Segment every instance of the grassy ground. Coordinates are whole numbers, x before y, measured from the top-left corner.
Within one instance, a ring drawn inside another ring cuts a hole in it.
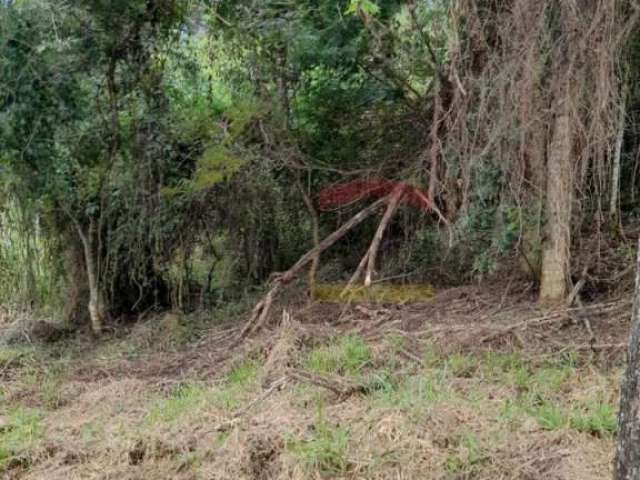
[[[217,327],[195,341],[186,319],[172,316],[135,327],[128,335],[95,343],[76,339],[52,346],[26,345],[0,348],[0,474],[1,478],[40,479],[100,478],[127,479],[256,479],[359,478],[376,479],[608,479],[616,427],[616,398],[621,370],[620,361],[603,362],[569,346],[551,351],[504,344],[463,349],[453,338],[413,329],[412,333],[369,318],[335,326],[288,323],[234,348],[225,340],[235,331]],[[401,318],[409,314],[401,310],[394,314]],[[378,322],[377,329],[360,328]]]

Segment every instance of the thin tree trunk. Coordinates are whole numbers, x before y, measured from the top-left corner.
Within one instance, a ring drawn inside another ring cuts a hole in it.
[[[620,107],[617,136],[613,161],[613,167],[611,181],[611,192],[609,210],[609,220],[614,226],[617,222],[618,200],[620,177],[621,156],[624,137],[624,131],[626,111],[626,95],[623,93],[622,103]]]
[[[428,197],[435,205],[435,198],[437,195],[437,190],[439,174],[440,139],[438,134],[442,113],[442,103],[440,95],[440,90],[438,87],[434,93],[434,109],[430,133],[430,170],[428,190]]]
[[[572,133],[571,116],[569,108],[570,95],[568,87],[565,93],[557,104],[557,115],[554,122],[552,137],[548,150],[546,190],[546,241],[543,247],[543,253],[541,277],[540,300],[546,303],[562,303],[566,297],[569,277],[569,263],[572,201],[573,194],[572,165]]]
[[[313,204],[312,200],[305,189],[298,175],[296,179],[297,186],[303,198],[303,200],[308,211],[312,222],[312,232],[314,249],[318,249],[320,241],[319,232],[319,218],[318,213]],[[320,259],[320,252],[319,249],[313,258],[309,272],[309,285],[310,299],[313,299],[315,288],[315,281]]]
[[[77,230],[83,245],[89,292],[89,302],[88,306],[92,330],[94,334],[99,334],[103,331],[105,316],[105,306],[99,283],[99,277],[96,264],[95,253],[93,250],[94,223],[93,219],[90,224],[88,234],[84,233],[80,225],[77,225]]]
[[[619,430],[615,463],[614,480],[640,480],[640,474],[640,344],[640,239],[639,241],[636,268],[635,291],[632,318],[632,324],[628,350],[628,364],[621,388],[620,401],[620,409],[618,419]]]

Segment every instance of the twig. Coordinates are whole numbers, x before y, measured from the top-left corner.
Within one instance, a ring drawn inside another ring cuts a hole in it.
[[[567,313],[579,313],[590,312],[594,315],[601,313],[607,313],[613,311],[617,308],[623,307],[629,303],[628,299],[622,301],[599,304],[584,306],[580,308],[566,308],[552,312],[546,315],[539,317],[523,321],[502,329],[486,336],[478,342],[485,343],[522,328],[527,328],[534,325],[538,326],[543,325],[561,322],[565,320]]]
[[[416,355],[409,351],[405,349],[401,349],[398,353],[402,356],[403,356],[407,359],[411,360],[418,364],[420,367],[424,367],[424,362]]]
[[[287,381],[287,376],[284,376],[277,380],[266,390],[246,405],[233,413],[229,419],[206,433],[217,432],[222,432],[227,431],[237,423],[240,418],[249,412],[249,410],[257,404],[263,401],[275,392],[283,388]]]
[[[343,379],[332,378],[311,373],[303,370],[295,369],[290,369],[288,372],[289,377],[298,381],[312,384],[326,389],[331,391],[341,398],[343,398],[359,392],[364,392],[365,388],[363,385],[350,382]]]

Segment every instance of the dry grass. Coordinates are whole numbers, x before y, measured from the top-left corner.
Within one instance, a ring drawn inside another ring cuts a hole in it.
[[[468,337],[484,335],[502,314],[501,327],[541,314],[522,298],[495,311],[501,295],[485,296],[472,289],[463,293],[444,293],[427,306],[413,306],[387,311],[355,308],[335,326],[298,322],[296,318],[242,345],[230,348],[229,331],[217,327],[197,343],[180,346],[165,340],[160,347],[142,338],[147,328],[139,327],[128,337],[111,339],[89,349],[83,342],[62,347],[4,349],[0,355],[3,380],[0,401],[0,470],[6,479],[119,479],[303,479],[328,478],[407,479],[597,479],[610,477],[620,359],[611,355],[604,358],[570,346],[580,346],[588,334],[576,325],[533,327],[519,332],[521,344],[509,338],[479,346],[469,346]],[[276,379],[286,378],[289,369],[303,370],[328,382],[338,380],[359,386],[358,392],[340,396],[297,375],[271,389]],[[612,317],[593,324],[597,334],[622,341],[620,322]],[[339,311],[318,307],[326,324],[338,319]],[[165,328],[176,329],[174,319]]]

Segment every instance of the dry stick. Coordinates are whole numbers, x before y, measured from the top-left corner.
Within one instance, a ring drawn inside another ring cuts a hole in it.
[[[543,316],[519,322],[513,325],[504,328],[499,331],[486,336],[478,341],[482,344],[504,335],[512,332],[521,328],[526,328],[532,325],[543,325],[561,322],[565,320],[567,313],[590,311],[595,315],[603,313],[609,313],[629,304],[629,300],[621,300],[621,301],[585,306],[581,308],[567,308],[555,311]]]
[[[387,208],[380,223],[368,250],[362,258],[356,270],[339,296],[344,298],[349,292],[352,285],[356,283],[362,274],[366,265],[367,271],[365,277],[365,286],[368,287],[371,285],[371,280],[372,272],[375,267],[375,262],[380,243],[383,235],[390,221],[397,209],[400,201],[404,193],[404,185],[399,184],[390,195]],[[349,301],[343,312],[348,308]]]
[[[387,208],[380,222],[369,249],[368,256],[368,262],[365,277],[365,287],[369,287],[371,285],[373,272],[375,265],[378,252],[384,233],[390,221],[393,217],[399,205],[401,199],[405,190],[404,185],[399,184],[390,195]]]
[[[317,248],[320,242],[319,233],[319,220],[318,213],[313,204],[313,202],[303,185],[298,174],[296,176],[296,183],[310,216],[312,221],[313,243],[314,248]],[[310,302],[313,298],[315,289],[315,281],[320,259],[320,251],[313,258],[309,273],[309,282]]]
[[[291,369],[287,372],[289,377],[300,382],[306,382],[327,389],[331,391],[340,397],[346,397],[355,393],[362,392],[366,389],[362,384],[360,384],[349,382],[342,379],[326,377],[302,370],[295,369]]]
[[[588,264],[584,266],[581,276],[579,280],[574,287],[567,300],[566,305],[567,308],[571,308],[572,304],[575,303],[581,310],[584,306],[580,298],[579,293],[586,283],[586,279],[589,265]],[[587,316],[578,314],[583,324],[587,330],[590,336],[590,343],[595,344],[596,340],[589,318]]]
[[[579,293],[586,283],[586,279],[588,270],[588,264],[584,266],[581,276],[579,280],[575,285],[570,294],[567,298],[566,305],[567,308],[570,308],[574,302],[578,297]]]
[[[263,401],[276,391],[282,389],[286,383],[288,377],[284,376],[274,382],[270,387],[249,403],[232,414],[229,420],[226,421],[219,425],[209,432],[215,431],[219,432],[222,431],[226,431],[233,427],[239,418],[245,415],[255,405]]]
[[[274,285],[261,301],[254,308],[251,317],[240,333],[240,338],[244,338],[249,334],[257,330],[266,322],[271,304],[275,295],[283,285],[289,282],[299,273],[301,269],[317,255],[331,246],[353,228],[358,225],[371,215],[382,205],[387,201],[387,196],[379,199],[355,215],[311,250],[301,257],[290,269],[280,276],[274,281]]]
[[[369,248],[362,258],[356,270],[350,279],[341,293],[339,297],[345,297],[352,285],[357,282],[361,275],[367,263],[369,256],[370,252]]]

